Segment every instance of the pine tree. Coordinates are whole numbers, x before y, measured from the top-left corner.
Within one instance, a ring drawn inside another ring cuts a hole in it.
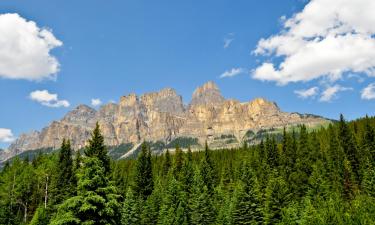
[[[116,189],[108,180],[105,174],[105,170],[100,160],[96,157],[85,157],[82,173],[78,182],[78,189],[77,196],[72,197],[63,202],[59,207],[56,217],[52,220],[51,225],[97,224],[100,225],[115,225],[119,224],[121,216],[119,209],[120,209],[120,205],[118,201],[119,197]]]
[[[126,193],[126,195],[124,203],[122,209],[121,224],[124,225],[136,225],[140,224],[140,213],[141,213],[139,200],[138,200],[131,189],[132,188],[129,188]]]
[[[375,131],[373,127],[371,125],[368,117],[366,114],[365,121],[365,127],[363,141],[362,146],[363,150],[362,153],[364,153],[366,157],[368,157],[373,161],[375,161]]]
[[[353,173],[356,180],[357,182],[359,179],[359,157],[355,139],[351,130],[347,124],[342,114],[340,115],[339,128],[339,136],[340,144],[344,151],[349,161],[351,166],[351,170]]]
[[[160,180],[156,180],[155,183],[155,187],[152,193],[147,199],[142,208],[141,219],[141,224],[148,225],[156,225],[158,222],[159,213],[162,202],[162,198],[164,195],[164,188]]]
[[[363,192],[369,196],[374,197],[375,199],[375,170],[372,164],[368,158],[365,163],[365,168],[363,177],[362,182],[362,186]]]
[[[235,190],[235,194],[234,205],[232,213],[233,224],[261,224],[263,219],[261,207],[261,203],[259,199],[258,187],[256,179],[253,173],[246,164],[242,175],[242,181],[238,183]]]
[[[286,183],[281,177],[273,176],[275,177],[271,177],[268,183],[265,193],[265,209],[264,214],[265,220],[265,224],[276,224],[281,221],[282,217],[282,209],[289,203],[290,197],[289,191]]]
[[[136,163],[136,165],[134,177],[134,182],[133,189],[136,195],[140,197],[141,199],[146,200],[148,196],[152,194],[153,188],[153,175],[152,170],[151,153],[149,148],[146,143],[143,143],[141,148],[142,148],[141,152]]]
[[[163,225],[170,225],[187,224],[187,218],[188,220],[187,211],[187,206],[185,194],[181,187],[180,183],[171,175],[169,177],[168,187],[165,193],[160,210],[159,219],[158,224]]]
[[[214,167],[214,165],[210,156],[210,150],[209,150],[207,142],[206,141],[205,147],[204,156],[201,163],[200,168],[203,181],[210,195],[212,195],[216,181],[216,175]]]
[[[196,169],[194,177],[194,187],[192,195],[190,199],[190,212],[191,224],[198,225],[207,225],[212,224],[215,220],[215,211],[211,201],[210,193],[204,181],[203,175],[204,171],[200,171]]]
[[[79,175],[77,195],[66,200],[59,206],[57,213],[54,219],[52,220],[51,225],[65,225],[82,224],[115,225],[119,224],[121,217],[120,210],[120,205],[118,201],[120,197],[117,193],[117,190],[109,180],[107,176],[109,169],[109,158],[107,158],[102,154],[106,153],[106,149],[104,146],[102,134],[101,136],[99,126],[97,123],[88,147],[85,151],[86,157],[83,161],[83,165]]]
[[[72,151],[70,141],[63,139],[62,145],[59,153],[58,160],[56,168],[57,176],[53,193],[54,197],[54,203],[56,204],[61,203],[65,199],[72,196],[74,194],[76,185],[76,178],[74,172],[72,155]]]
[[[164,154],[164,159],[163,163],[162,172],[163,176],[167,176],[167,175],[172,164],[171,161],[170,153],[168,149],[167,148],[165,155]]]
[[[96,157],[101,161],[107,175],[110,171],[110,160],[106,146],[104,144],[104,138],[101,133],[99,124],[97,121],[96,126],[91,135],[91,139],[89,140],[89,144],[87,148],[85,150],[85,155],[88,157]]]
[[[176,145],[175,157],[174,164],[173,173],[174,171],[174,175],[178,180],[183,166],[183,153],[179,146],[180,145]]]
[[[193,164],[192,153],[190,147],[189,147],[186,155],[186,159],[184,160],[183,165],[181,171],[181,181],[183,190],[185,191],[188,197],[192,192],[192,186],[194,182],[194,171]]]

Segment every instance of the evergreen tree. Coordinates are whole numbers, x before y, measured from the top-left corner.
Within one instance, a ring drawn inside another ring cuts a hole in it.
[[[242,181],[238,183],[236,188],[235,193],[234,205],[232,213],[232,219],[234,224],[261,224],[263,219],[262,216],[261,203],[259,200],[258,185],[255,177],[253,173],[249,168],[246,164],[242,176]]]
[[[143,142],[141,152],[136,163],[135,173],[134,178],[134,182],[133,189],[136,195],[140,197],[142,198],[140,199],[146,200],[148,196],[152,194],[153,188],[153,175],[152,170],[151,153],[149,148],[145,142]]]
[[[281,221],[282,217],[282,209],[289,203],[290,197],[289,191],[286,183],[281,177],[275,176],[277,177],[271,177],[265,191],[265,209],[264,214],[265,220],[265,224],[276,224]]]
[[[215,220],[215,211],[211,201],[211,198],[206,184],[205,184],[203,175],[204,171],[200,171],[196,169],[194,177],[194,185],[192,197],[190,199],[190,212],[191,224],[198,225],[207,225],[212,224]]]
[[[210,150],[209,150],[207,142],[206,141],[204,155],[200,166],[201,174],[203,181],[204,185],[206,186],[208,191],[210,195],[212,195],[214,187],[216,180],[216,175],[214,167],[214,165],[210,156]]]
[[[360,177],[359,176],[359,158],[360,156],[358,155],[356,141],[351,130],[347,124],[342,114],[340,115],[339,128],[339,136],[340,144],[344,151],[349,161],[352,168],[351,169],[353,173],[356,180],[358,181]]]
[[[91,135],[91,139],[89,140],[89,144],[87,148],[85,150],[85,155],[88,157],[97,157],[101,162],[105,170],[106,175],[110,172],[110,160],[106,146],[104,144],[104,138],[101,133],[99,124],[97,121],[96,126]]]
[[[167,176],[167,175],[172,164],[171,161],[170,153],[168,149],[167,149],[165,154],[163,163],[162,172],[163,176]]]
[[[126,195],[124,203],[122,209],[121,224],[124,225],[136,225],[140,224],[140,215],[141,211],[140,209],[141,207],[140,202],[136,197],[131,189],[132,188],[129,188],[126,193]]]
[[[174,175],[178,180],[183,166],[183,153],[179,146],[180,145],[176,145],[175,157],[174,164],[174,168],[173,173],[174,171]]]
[[[187,207],[186,196],[179,183],[174,177],[170,175],[169,178],[168,187],[165,193],[160,210],[158,224],[165,225],[170,225],[187,224],[187,218],[188,220],[187,211]]]
[[[50,224],[53,225],[95,224],[100,225],[115,225],[119,224],[121,216],[119,209],[120,209],[120,205],[118,201],[119,197],[117,194],[116,188],[109,182],[105,174],[105,170],[101,161],[96,157],[85,157],[82,173],[78,182],[78,195],[70,198],[63,202],[59,207],[57,214]]]
[[[32,219],[29,224],[30,225],[48,225],[49,223],[49,221],[46,210],[44,207],[38,207],[38,208],[34,214],[33,218]]]
[[[54,203],[61,203],[65,199],[73,195],[75,190],[76,184],[76,178],[74,172],[72,155],[72,151],[70,141],[63,139],[60,151],[59,150],[58,160],[56,168],[57,174],[55,185],[53,193],[54,197]]]

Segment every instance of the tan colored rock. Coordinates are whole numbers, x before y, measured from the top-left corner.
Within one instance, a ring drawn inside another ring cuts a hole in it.
[[[194,91],[191,103],[185,108],[183,104],[182,97],[178,95],[174,89],[167,88],[157,92],[145,94],[139,97],[134,94],[121,97],[118,104],[111,103],[103,106],[97,111],[82,104],[70,112],[61,121],[55,121],[41,131],[22,135],[11,145],[3,158],[12,156],[27,150],[50,147],[59,148],[63,138],[70,139],[75,150],[85,147],[96,122],[99,122],[107,145],[114,146],[124,143],[139,143],[143,141],[162,141],[166,143],[178,137],[191,137],[198,138],[201,143],[207,141],[215,147],[231,147],[239,145],[247,131],[287,126],[299,124],[306,124],[311,126],[329,121],[321,117],[301,115],[296,113],[283,113],[275,103],[262,98],[257,98],[249,102],[242,103],[236,100],[225,100],[215,83],[208,82]],[[230,138],[225,142],[219,140],[221,136]]]

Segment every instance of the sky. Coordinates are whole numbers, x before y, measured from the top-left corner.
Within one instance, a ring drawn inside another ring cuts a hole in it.
[[[87,104],[95,108],[112,101],[117,102],[121,96],[134,92],[140,94],[159,90],[166,87],[174,87],[183,97],[184,102],[188,103],[195,88],[210,80],[217,83],[224,97],[247,101],[257,97],[262,97],[276,102],[283,111],[317,114],[328,118],[337,119],[342,112],[347,119],[354,119],[368,114],[373,115],[375,101],[375,0],[264,0],[260,1],[238,0],[175,1],[115,0],[99,1],[1,0],[0,8],[0,147],[4,148],[22,133],[34,130],[39,130],[80,104]]]

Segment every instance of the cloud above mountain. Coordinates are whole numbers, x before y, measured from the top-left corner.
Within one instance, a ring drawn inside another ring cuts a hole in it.
[[[91,99],[91,105],[95,107],[101,105],[102,103],[102,101],[98,98],[93,98],[95,99]]]
[[[233,77],[246,72],[246,69],[242,68],[233,68],[231,69],[226,71],[221,74],[220,77],[221,78]]]
[[[62,45],[63,43],[55,37],[50,29],[38,27],[34,21],[29,21],[17,14],[14,13],[10,14],[0,14],[0,78],[33,80],[54,79],[60,69],[60,65],[57,59],[51,54],[51,50]]]
[[[346,79],[345,74],[357,74],[364,78],[375,77],[375,1],[371,0],[311,0],[306,5],[302,11],[297,13],[290,18],[283,20],[283,29],[278,33],[273,35],[268,38],[261,39],[253,53],[263,59],[260,65],[252,71],[252,77],[258,80],[275,82],[279,85],[284,85],[294,82],[305,82],[323,79],[332,83],[340,79]]]
[[[69,107],[70,105],[70,103],[66,100],[62,100],[58,99],[58,96],[59,95],[50,93],[48,90],[38,90],[31,92],[29,96],[30,99],[39,103],[45,106],[54,108],[65,107]]]
[[[0,128],[0,142],[4,142],[6,143],[11,142],[15,140],[15,138],[11,130],[9,129],[4,128]]]

